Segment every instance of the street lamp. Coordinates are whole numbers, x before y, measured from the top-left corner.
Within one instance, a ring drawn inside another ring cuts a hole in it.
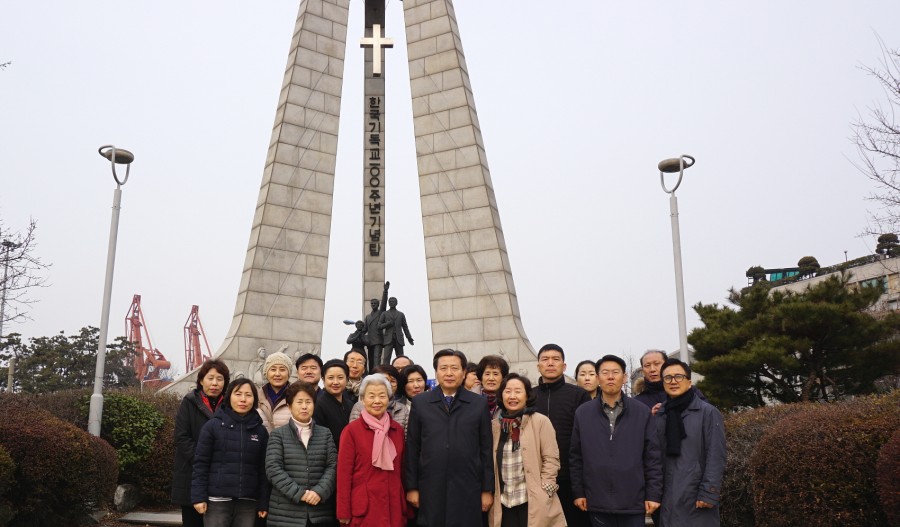
[[[8,273],[10,254],[10,250],[19,248],[21,244],[15,243],[5,239],[0,245],[5,249],[3,281],[2,286],[2,297],[0,297],[0,339],[4,335],[3,330],[5,319],[5,308],[7,296],[8,284]],[[7,393],[13,393],[13,386],[15,362],[15,357],[14,355],[9,358],[8,366]]]
[[[100,436],[103,405],[103,397],[102,393],[105,363],[107,336],[111,298],[111,292],[116,252],[116,248],[121,198],[121,187],[127,182],[130,172],[130,165],[134,159],[134,155],[129,151],[117,148],[112,145],[107,145],[99,148],[99,154],[110,161],[113,177],[117,185],[114,193],[104,288],[100,330],[98,344],[94,384],[94,391],[90,399],[88,430],[93,436]],[[121,181],[115,169],[117,164],[126,166],[126,174]]]
[[[665,159],[658,164],[661,185],[664,191],[670,195],[670,211],[673,246],[679,333],[679,359],[686,363],[690,362],[688,350],[682,264],[677,198],[675,192],[681,183],[685,169],[693,166],[695,159],[687,154],[676,158]],[[664,177],[666,173],[678,173],[678,178],[673,188],[667,189]]]

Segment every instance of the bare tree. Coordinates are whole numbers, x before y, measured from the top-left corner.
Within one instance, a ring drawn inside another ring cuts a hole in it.
[[[10,65],[13,63],[11,61],[7,61],[7,62],[0,63],[0,70],[4,70],[5,69]]]
[[[854,133],[853,139],[857,146],[861,162],[854,163],[861,172],[875,184],[876,190],[867,198],[876,204],[876,209],[869,212],[871,222],[865,234],[877,234],[900,231],[900,114],[900,48],[888,49],[879,37],[879,41],[882,51],[882,57],[877,67],[863,67],[864,71],[875,78],[885,91],[887,98],[887,104],[877,103],[869,109],[869,115],[865,119],[861,116],[853,123]]]
[[[0,222],[0,294],[2,294],[2,308],[0,316],[0,329],[5,327],[6,323],[28,319],[27,307],[35,301],[29,294],[33,288],[48,286],[47,280],[43,273],[50,265],[43,262],[35,253],[37,246],[35,235],[36,222],[31,219],[28,226],[24,232],[13,232],[7,229]]]

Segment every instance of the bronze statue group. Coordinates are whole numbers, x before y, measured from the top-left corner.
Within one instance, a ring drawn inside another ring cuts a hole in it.
[[[657,527],[719,526],[719,498],[726,456],[722,417],[692,385],[690,366],[654,350],[642,356],[642,392],[632,399],[622,391],[627,378],[625,360],[610,354],[576,367],[577,385],[567,382],[564,350],[550,343],[538,351],[539,384],[511,371],[502,356],[490,355],[471,365],[463,352],[447,348],[433,355],[436,388],[429,390],[426,371],[403,354],[404,337],[414,343],[395,298],[387,299],[388,283],[381,302],[374,298],[367,320],[357,322],[344,357],[325,361],[309,352],[293,361],[281,351],[265,357],[265,385],[258,387],[245,377],[230,382],[228,366],[219,360],[206,361],[199,370],[196,389],[184,396],[176,420],[172,502],[181,505],[183,525],[213,527],[291,526],[454,527],[642,527],[648,515]]]

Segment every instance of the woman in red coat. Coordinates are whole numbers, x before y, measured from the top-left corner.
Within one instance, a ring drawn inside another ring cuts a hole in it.
[[[337,517],[341,524],[357,527],[405,527],[407,513],[405,493],[402,483],[402,461],[404,457],[404,431],[402,426],[392,420],[387,410],[391,397],[391,384],[383,374],[374,374],[365,378],[360,387],[360,400],[365,408],[360,417],[346,426],[341,435],[337,473]]]

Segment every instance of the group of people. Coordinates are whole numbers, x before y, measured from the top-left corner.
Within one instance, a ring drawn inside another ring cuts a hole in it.
[[[172,490],[172,501],[182,506],[183,526],[305,526],[310,525],[484,527],[642,526],[648,513],[658,527],[719,525],[718,503],[725,462],[725,442],[721,416],[692,385],[690,366],[654,350],[641,357],[644,390],[633,399],[622,391],[627,378],[625,361],[611,354],[576,367],[578,385],[567,383],[564,350],[550,343],[538,352],[538,385],[514,372],[500,355],[487,355],[474,365],[459,350],[445,349],[433,355],[436,387],[429,391],[426,372],[406,356],[369,368],[367,354],[357,348],[324,363],[316,354],[304,354],[294,361],[281,352],[268,355],[264,367],[267,382],[259,389],[246,378],[229,382],[228,366],[218,360],[205,361],[199,372],[196,389],[184,397],[176,419],[176,462]],[[293,368],[299,380],[289,383]]]

